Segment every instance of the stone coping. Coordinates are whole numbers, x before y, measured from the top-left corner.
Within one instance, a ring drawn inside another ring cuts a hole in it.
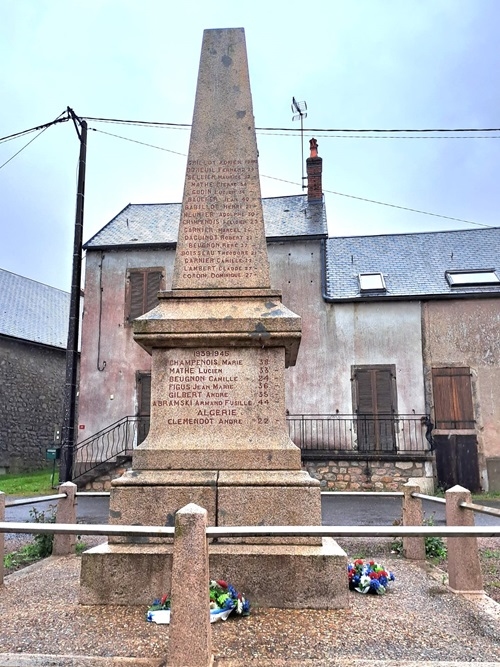
[[[231,289],[187,289],[165,290],[158,292],[158,299],[185,299],[192,298],[199,299],[244,298],[259,297],[272,298],[281,300],[282,296],[281,290],[277,290],[264,288],[235,288]]]
[[[253,487],[268,486],[277,486],[281,487],[294,486],[319,487],[320,481],[311,477],[307,471],[301,470],[281,470],[257,471],[239,470],[223,471],[209,470],[175,470],[171,471],[161,470],[128,470],[120,478],[113,480],[113,487],[124,486],[217,486],[221,487],[228,486],[249,486]]]
[[[430,452],[411,452],[399,453],[369,452],[365,453],[352,451],[348,452],[344,451],[312,450],[309,451],[304,449],[300,451],[303,460],[311,461],[318,460],[355,461],[361,461],[414,462],[434,461],[434,454]]]

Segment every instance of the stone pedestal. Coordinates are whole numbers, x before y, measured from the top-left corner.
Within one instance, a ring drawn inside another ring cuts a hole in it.
[[[277,545],[209,544],[209,558],[210,578],[223,578],[248,597],[255,607],[332,609],[348,607],[348,591],[346,583],[346,555],[332,538],[323,538],[321,545]],[[80,603],[93,605],[100,604],[149,605],[160,593],[171,591],[172,545],[105,544],[87,551],[83,556],[80,586]]]

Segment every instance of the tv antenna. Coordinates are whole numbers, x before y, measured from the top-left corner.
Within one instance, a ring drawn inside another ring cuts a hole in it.
[[[304,183],[306,179],[304,175],[304,154],[303,131],[303,122],[306,117],[307,119],[307,103],[304,101],[298,102],[293,96],[292,101],[291,109],[294,114],[292,118],[292,122],[300,119],[301,127],[301,163],[302,185],[302,190],[306,187]]]

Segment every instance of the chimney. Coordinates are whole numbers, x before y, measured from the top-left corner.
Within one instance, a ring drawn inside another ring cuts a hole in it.
[[[310,157],[306,159],[307,168],[308,190],[308,202],[313,203],[318,203],[323,201],[322,184],[322,158],[318,156],[318,142],[313,138],[309,141],[310,145]]]

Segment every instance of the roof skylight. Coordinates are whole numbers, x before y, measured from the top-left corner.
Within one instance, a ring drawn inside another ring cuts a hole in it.
[[[494,269],[480,269],[476,270],[445,271],[445,275],[448,282],[451,287],[458,287],[479,286],[500,284],[500,279]]]
[[[382,273],[376,272],[378,273],[362,273],[358,274],[359,283],[361,292],[382,292],[386,291],[386,287],[384,279]]]

